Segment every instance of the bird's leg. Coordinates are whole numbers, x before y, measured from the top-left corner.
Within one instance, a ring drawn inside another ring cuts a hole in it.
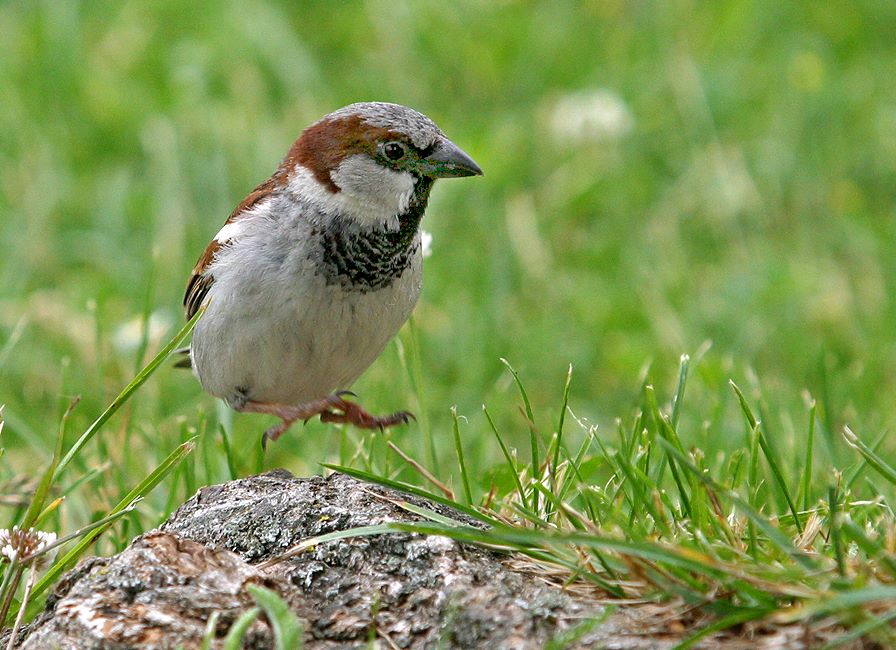
[[[333,394],[330,399],[336,398],[329,408],[320,414],[321,422],[342,423],[347,423],[363,429],[377,429],[381,430],[399,424],[406,424],[412,419],[416,419],[412,412],[400,411],[384,416],[375,416],[369,413],[356,403],[345,400],[343,396],[352,394],[345,391]]]
[[[307,420],[317,415],[323,415],[333,408],[340,408],[344,400],[339,395],[333,395],[326,398],[295,406],[248,400],[235,409],[239,411],[272,415],[281,419],[280,423],[268,429],[264,434],[262,440],[262,446],[265,447],[268,440],[276,440],[295,422],[299,420]]]
[[[346,400],[345,396],[354,394],[347,391],[342,391],[322,399],[295,406],[248,400],[235,409],[241,412],[260,413],[274,416],[281,419],[280,423],[268,429],[263,436],[261,445],[265,448],[268,440],[276,440],[295,422],[301,420],[305,421],[319,414],[322,422],[347,423],[363,429],[383,429],[399,424],[405,424],[415,417],[411,413],[403,411],[384,416],[374,416],[355,403]]]

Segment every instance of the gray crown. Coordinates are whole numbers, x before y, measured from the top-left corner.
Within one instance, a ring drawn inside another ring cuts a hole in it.
[[[326,115],[322,120],[337,119],[354,115],[360,116],[364,122],[372,126],[397,131],[405,134],[410,138],[413,145],[419,149],[425,149],[445,135],[431,119],[419,112],[402,105],[383,102],[365,102],[351,104]]]

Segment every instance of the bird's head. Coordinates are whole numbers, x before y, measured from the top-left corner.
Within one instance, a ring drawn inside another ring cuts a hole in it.
[[[445,136],[432,120],[419,112],[397,104],[372,102],[352,104],[327,115],[306,129],[296,141],[281,167],[291,191],[315,203],[324,213],[336,213],[364,224],[389,223],[404,213],[415,198],[425,200],[433,181],[442,178],[482,175],[481,169],[467,154]]]

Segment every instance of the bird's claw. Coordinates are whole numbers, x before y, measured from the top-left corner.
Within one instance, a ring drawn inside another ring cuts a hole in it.
[[[275,441],[291,426],[292,422],[290,421],[284,421],[271,427],[264,432],[261,439],[261,446],[263,451],[265,451],[268,443],[268,441]]]
[[[416,422],[417,420],[416,416],[412,413],[407,411],[402,411],[394,413],[388,417],[396,418],[400,418],[401,424],[408,424],[412,420]]]
[[[402,411],[383,416],[376,416],[369,413],[356,403],[345,399],[346,396],[357,397],[355,393],[348,391],[339,391],[322,400],[296,407],[253,403],[252,411],[267,413],[280,417],[282,421],[266,430],[261,437],[261,448],[265,451],[269,441],[276,441],[295,422],[301,420],[305,422],[319,414],[322,422],[351,424],[361,429],[378,429],[382,431],[389,427],[401,424],[406,424],[416,419],[412,412]]]
[[[400,424],[406,424],[412,419],[417,420],[411,412],[401,411],[385,416],[375,416],[367,412],[358,404],[346,401],[339,396],[338,403],[333,403],[333,409],[321,413],[320,417],[322,422],[337,423],[347,423],[363,429],[378,429],[382,431],[386,428]]]

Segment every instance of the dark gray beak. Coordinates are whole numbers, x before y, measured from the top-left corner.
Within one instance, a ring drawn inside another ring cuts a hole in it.
[[[443,138],[437,145],[434,151],[422,160],[424,174],[434,178],[445,178],[470,176],[483,174],[482,170],[472,158],[448,139]]]

